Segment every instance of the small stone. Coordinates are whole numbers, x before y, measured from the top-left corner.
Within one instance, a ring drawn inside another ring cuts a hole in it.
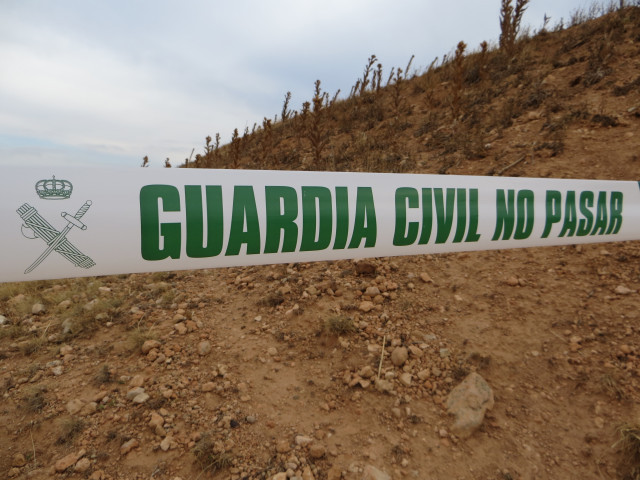
[[[359,310],[365,313],[367,313],[371,311],[375,306],[373,302],[369,301],[362,301],[359,306]]]
[[[85,453],[85,450],[81,450],[76,453],[72,453],[60,459],[55,463],[54,467],[55,471],[59,473],[64,471],[76,463],[79,459],[83,457]]]
[[[420,380],[423,381],[429,378],[430,374],[430,372],[428,369],[424,369],[420,371],[419,371],[417,375]]]
[[[377,286],[371,286],[366,289],[364,294],[369,296],[371,297],[375,297],[376,295],[380,295],[381,292]]]
[[[313,443],[313,439],[310,437],[301,435],[297,435],[295,439],[295,443],[298,445],[303,447]]]
[[[327,473],[327,480],[341,480],[342,478],[342,472],[341,468],[337,465],[333,465],[329,470]]]
[[[270,479],[273,480],[288,480],[287,473],[285,472],[281,472],[276,474]]]
[[[425,272],[421,272],[419,276],[421,280],[425,283],[434,283],[434,282],[430,276]]]
[[[97,410],[97,403],[92,401],[93,402],[86,403],[81,409],[78,413],[81,416],[87,416],[92,414],[96,412]]]
[[[108,394],[109,393],[105,390],[102,390],[98,392],[91,397],[91,400],[95,402],[101,402]]]
[[[410,352],[412,356],[420,358],[423,354],[423,352],[418,346],[412,345],[409,348],[409,352]]]
[[[161,441],[160,446],[160,448],[165,452],[169,450],[171,446],[172,440],[173,439],[169,436],[167,436]]]
[[[9,320],[4,315],[0,315],[0,326],[9,323]]]
[[[210,353],[212,347],[210,342],[205,340],[206,341],[201,341],[198,345],[197,350],[198,348],[198,353],[199,355],[204,356]]]
[[[138,374],[133,376],[129,382],[129,386],[134,387],[142,387],[144,384],[144,376],[140,374]]]
[[[202,392],[210,392],[214,390],[215,388],[215,383],[213,382],[205,382],[201,387]]]
[[[360,261],[354,265],[357,273],[361,275],[371,275],[375,274],[376,270],[376,267],[372,263],[364,261]]]
[[[21,453],[16,453],[13,457],[12,462],[12,466],[15,467],[22,467],[26,464],[26,460],[25,456]]]
[[[71,300],[67,299],[62,301],[58,304],[58,308],[62,309],[63,310],[68,309],[72,304]]]
[[[367,465],[364,469],[363,473],[362,480],[391,480],[391,478],[386,472],[382,471],[371,465]]]
[[[51,369],[51,373],[55,376],[59,376],[62,375],[64,370],[62,366],[61,365],[57,365],[59,366],[56,366]]]
[[[376,379],[375,384],[376,389],[381,392],[389,393],[393,391],[393,385],[390,381],[383,379]]]
[[[463,381],[450,392],[445,405],[449,414],[456,416],[452,429],[458,436],[465,438],[471,435],[481,424],[484,418],[485,412],[493,407],[494,403],[494,397],[493,392],[485,380],[478,374],[474,372],[466,377]]]
[[[66,335],[67,334],[71,333],[74,331],[74,327],[73,323],[71,319],[68,318],[63,321],[61,325],[62,329],[62,333]]]
[[[150,422],[149,420],[148,426],[152,428],[152,429],[156,429],[158,427],[163,427],[164,423],[164,418],[156,412],[152,412]]]
[[[412,375],[409,373],[405,372],[400,375],[399,379],[402,384],[406,386],[410,386],[412,382]]]
[[[134,397],[132,401],[133,403],[137,404],[141,404],[146,402],[150,397],[151,396],[146,393],[142,392]]]
[[[256,417],[251,415],[249,415],[245,417],[245,421],[250,424],[254,424],[256,421]]]
[[[15,467],[14,467],[10,469],[7,475],[8,475],[8,478],[13,478],[18,476],[19,474],[20,476],[21,471],[19,468]]]
[[[506,279],[506,281],[507,285],[512,286],[514,287],[519,285],[519,282],[517,277],[515,276],[511,276]]]
[[[290,451],[290,446],[288,441],[284,440],[281,440],[277,442],[276,447],[276,451],[279,453],[286,453]]]
[[[127,454],[135,448],[139,446],[139,441],[135,439],[131,439],[126,442],[120,447],[120,451],[121,455],[125,455]]]
[[[581,343],[583,339],[580,336],[574,335],[570,337],[570,343],[575,344],[579,344]]]
[[[358,375],[362,377],[367,379],[372,377],[376,374],[375,373],[372,367],[367,365],[368,366],[363,367],[358,373]]]
[[[309,454],[311,458],[315,459],[319,459],[325,456],[326,452],[326,448],[322,445],[318,444],[314,444],[310,446],[309,450]]]
[[[76,472],[81,473],[87,472],[90,468],[91,466],[91,462],[88,458],[84,457],[78,461],[75,465],[73,470]]]
[[[105,475],[103,470],[95,470],[89,478],[89,480],[103,480],[105,479]]]
[[[161,346],[160,342],[156,340],[148,340],[143,343],[143,344],[141,348],[143,354],[146,354],[153,349],[157,349]]]
[[[35,315],[40,315],[45,313],[45,309],[46,310],[44,305],[40,303],[37,303],[32,306],[32,314]]]
[[[127,400],[131,401],[135,398],[140,394],[144,393],[145,389],[142,387],[136,387],[134,388],[129,390],[126,395]]]
[[[309,465],[306,465],[302,473],[302,480],[315,480],[315,478]]]
[[[633,352],[630,346],[625,344],[623,344],[622,346],[621,344],[620,351],[625,355],[627,355]]]
[[[183,335],[187,333],[187,328],[185,324],[181,322],[174,324],[174,328],[178,334]]]
[[[637,292],[634,290],[632,290],[627,287],[623,285],[620,285],[615,288],[615,293],[619,295],[626,295]]]
[[[60,355],[63,356],[64,356],[73,352],[73,347],[68,345],[64,345],[60,347]]]
[[[404,365],[408,358],[408,350],[404,347],[396,347],[393,351],[391,355],[391,359],[393,364],[398,367]]]
[[[85,405],[85,402],[79,399],[74,399],[67,402],[66,407],[67,410],[69,414],[74,415],[79,413],[84,405]]]

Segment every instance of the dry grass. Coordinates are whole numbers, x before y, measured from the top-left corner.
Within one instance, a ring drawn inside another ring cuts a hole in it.
[[[620,461],[620,469],[621,477],[625,480],[640,480],[640,425],[636,423],[631,423],[619,427],[617,431],[619,438],[612,448],[619,450],[621,456]]]
[[[56,440],[56,445],[64,445],[72,443],[76,436],[84,430],[86,426],[84,420],[74,417],[72,417],[67,419],[62,422],[60,428],[60,432]]]
[[[284,295],[278,292],[275,292],[263,298],[256,303],[260,306],[276,307],[281,304],[285,301]]]
[[[508,55],[513,55],[517,37],[520,31],[521,20],[529,0],[517,0],[514,7],[511,0],[502,0],[500,14],[500,26],[501,32],[499,40],[500,48],[504,50]]]
[[[142,346],[147,340],[151,340],[156,339],[155,333],[149,328],[145,328],[138,326],[131,330],[127,338],[129,350],[133,352],[140,352]]]
[[[337,315],[329,317],[325,320],[323,325],[322,332],[327,335],[334,336],[339,336],[347,334],[353,333],[358,330],[352,319],[349,317],[342,315]]]
[[[619,400],[626,398],[626,393],[624,389],[616,379],[612,375],[606,374],[600,378],[600,385],[603,392]]]
[[[20,344],[20,350],[23,355],[28,356],[33,354],[37,352],[46,345],[47,341],[44,336],[38,336],[40,337],[33,338],[24,342]]]
[[[33,387],[28,390],[22,398],[22,404],[25,409],[29,412],[34,413],[38,413],[42,411],[46,404],[46,401],[44,395],[45,390],[40,387]]]
[[[204,434],[201,439],[196,442],[196,444],[192,450],[194,457],[202,472],[214,473],[217,471],[230,467],[232,464],[232,458],[228,453],[216,451],[214,442],[212,436],[209,434]]]
[[[113,381],[112,375],[111,373],[111,369],[108,365],[104,364],[100,368],[98,372],[94,378],[94,382],[99,385],[110,383]]]

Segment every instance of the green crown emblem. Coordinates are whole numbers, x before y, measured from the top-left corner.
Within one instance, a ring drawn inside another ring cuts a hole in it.
[[[44,179],[37,182],[35,186],[36,192],[40,198],[48,200],[61,200],[70,198],[74,186],[68,180],[57,180],[54,175],[51,179]]]

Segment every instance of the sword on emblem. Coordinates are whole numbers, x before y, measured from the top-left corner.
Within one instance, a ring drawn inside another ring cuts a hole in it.
[[[80,220],[90,207],[92,203],[89,199],[73,216],[63,211],[61,215],[67,222],[66,228],[58,232],[43,219],[39,215],[35,209],[26,204],[21,207],[18,212],[25,222],[23,229],[23,234],[29,238],[41,237],[47,242],[48,247],[25,271],[26,274],[32,271],[53,251],[57,251],[78,266],[89,268],[96,264],[88,257],[80,252],[67,241],[66,237],[69,231],[74,227],[84,230],[88,228]],[[26,235],[30,233],[34,235]]]

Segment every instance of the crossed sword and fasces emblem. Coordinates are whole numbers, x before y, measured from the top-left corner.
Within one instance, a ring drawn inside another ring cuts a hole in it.
[[[78,250],[66,237],[69,232],[75,227],[85,231],[88,227],[80,220],[91,206],[92,202],[88,199],[80,208],[74,216],[63,211],[61,215],[67,222],[65,228],[59,231],[52,226],[39,214],[35,208],[26,203],[21,206],[17,211],[24,223],[22,226],[22,234],[27,238],[33,239],[38,237],[43,239],[48,245],[47,249],[23,272],[27,274],[32,271],[49,256],[50,253],[55,250],[72,263],[77,266],[84,268],[92,268],[96,263],[90,258]]]

